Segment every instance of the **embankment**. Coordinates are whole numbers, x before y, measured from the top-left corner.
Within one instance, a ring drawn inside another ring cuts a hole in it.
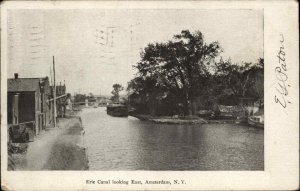
[[[141,120],[150,121],[156,123],[173,124],[204,124],[208,123],[205,119],[197,117],[185,118],[181,118],[165,116],[156,117],[149,115],[141,115],[137,114],[139,115],[132,115],[132,116],[137,118]]]
[[[83,129],[79,115],[73,115],[66,118],[59,119],[58,128],[48,128],[35,138],[34,142],[28,143],[28,148],[26,152],[21,154],[12,154],[12,158],[14,165],[14,170],[84,170],[88,169],[88,162],[86,150],[82,144],[82,131]]]
[[[82,130],[83,130],[80,118],[71,117],[73,118],[66,119],[68,124],[70,119],[73,121],[72,125],[68,128],[66,130],[62,135],[57,138],[52,148],[51,152],[47,161],[43,169],[48,170],[88,170],[88,161],[86,153],[86,150],[81,143]]]
[[[155,116],[140,114],[136,114],[134,115],[130,115],[144,121],[150,121],[155,123],[174,124],[214,124],[233,123],[245,123],[245,120],[237,119],[205,119],[200,117],[194,116],[182,118],[166,116],[158,116],[160,117]]]

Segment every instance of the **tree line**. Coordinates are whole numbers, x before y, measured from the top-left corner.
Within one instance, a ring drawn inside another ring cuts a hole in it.
[[[137,64],[133,66],[137,71],[136,75],[128,84],[127,90],[129,95],[128,99],[130,106],[136,108],[138,113],[145,113],[155,115],[173,115],[177,114],[190,115],[194,115],[198,109],[210,109],[215,104],[234,105],[238,104],[240,98],[244,98],[263,99],[263,74],[264,60],[260,57],[256,63],[234,63],[230,60],[217,59],[223,51],[220,45],[217,41],[209,43],[205,43],[203,34],[198,30],[193,33],[188,30],[183,30],[180,34],[174,35],[173,39],[162,43],[152,43],[147,45],[142,51],[140,55],[141,59]]]

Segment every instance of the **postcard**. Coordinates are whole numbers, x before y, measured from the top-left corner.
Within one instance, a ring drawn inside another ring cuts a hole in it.
[[[298,2],[292,1],[74,1],[3,1],[1,6],[1,186],[3,190],[179,190],[298,190],[299,172],[299,33]]]

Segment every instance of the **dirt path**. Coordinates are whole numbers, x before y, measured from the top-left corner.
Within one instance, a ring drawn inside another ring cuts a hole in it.
[[[62,135],[59,136],[53,146],[50,154],[46,163],[43,168],[45,170],[86,170],[88,166],[87,165],[85,150],[81,147],[78,145],[81,144],[81,132],[82,128],[79,119],[75,120],[76,119],[72,119],[72,125],[64,131]]]
[[[35,138],[34,142],[28,143],[28,149],[26,153],[21,155],[14,155],[14,161],[16,165],[16,170],[83,170],[87,168],[87,162],[85,152],[79,145],[81,144],[81,132],[82,128],[80,120],[78,117],[71,117],[65,118],[59,120],[58,127],[60,128],[51,128],[44,131],[39,135]]]

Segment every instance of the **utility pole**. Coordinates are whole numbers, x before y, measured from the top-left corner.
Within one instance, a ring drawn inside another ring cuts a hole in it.
[[[50,85],[53,85],[52,78],[52,70],[50,65]]]
[[[53,92],[54,98],[53,102],[54,106],[54,127],[57,127],[56,120],[56,114],[57,116],[56,111],[57,113],[56,108],[56,86],[55,71],[55,64],[54,55],[53,57],[53,76],[54,84],[53,82],[54,88],[54,94]]]

